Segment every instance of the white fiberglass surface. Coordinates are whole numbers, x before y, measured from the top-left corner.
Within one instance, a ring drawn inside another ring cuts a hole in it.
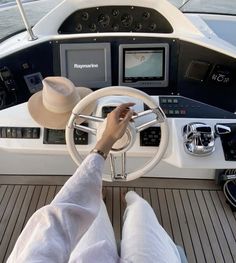
[[[236,15],[236,1],[234,0],[183,0],[169,0],[169,2],[176,6],[178,8],[183,12],[198,13],[221,14],[232,15]]]

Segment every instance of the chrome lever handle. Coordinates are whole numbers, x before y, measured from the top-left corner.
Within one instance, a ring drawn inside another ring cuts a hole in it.
[[[220,124],[216,124],[215,127],[215,132],[217,136],[218,134],[218,136],[227,134],[231,133],[231,128],[225,125]]]

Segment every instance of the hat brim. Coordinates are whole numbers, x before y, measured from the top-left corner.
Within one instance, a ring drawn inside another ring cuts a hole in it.
[[[68,121],[71,115],[71,111],[64,113],[55,113],[48,110],[47,110],[43,104],[42,99],[42,91],[39,91],[31,96],[28,102],[28,110],[32,117],[37,123],[46,128],[53,129],[65,129]],[[82,87],[76,87],[76,91],[78,92],[81,99],[82,99],[92,92],[92,90],[88,88]],[[94,102],[86,107],[81,113],[82,114],[87,115],[91,115],[91,114],[94,110],[96,106],[96,102]],[[83,122],[85,120],[81,119],[77,119],[77,124],[79,124]]]

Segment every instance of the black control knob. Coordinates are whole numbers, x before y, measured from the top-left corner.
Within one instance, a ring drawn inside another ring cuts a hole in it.
[[[83,28],[81,24],[80,23],[76,26],[75,31],[79,33],[82,32]]]
[[[153,23],[150,25],[149,26],[150,31],[155,31],[157,27],[158,26],[154,23]]]
[[[89,15],[88,12],[83,12],[81,16],[81,18],[83,21],[87,21],[89,19]]]
[[[127,14],[123,14],[121,18],[121,22],[124,27],[128,27],[132,25],[133,21],[133,16],[129,14],[125,13]]]
[[[119,30],[119,25],[118,24],[114,24],[113,26],[112,24],[112,28],[114,32],[120,31]]]
[[[113,11],[112,9],[112,14],[115,18],[116,17],[119,15],[119,10],[118,9],[114,9]]]
[[[150,13],[148,12],[144,12],[142,15],[142,17],[146,20],[150,18]]]
[[[94,23],[89,26],[90,30],[90,31],[95,32],[97,29],[96,23],[95,25]]]
[[[140,31],[142,28],[142,24],[141,23],[137,23],[135,26],[134,30],[136,31]]]
[[[108,26],[110,22],[110,18],[109,15],[105,14],[100,14],[102,15],[99,15],[98,19],[98,23],[101,24],[102,27],[107,27]]]

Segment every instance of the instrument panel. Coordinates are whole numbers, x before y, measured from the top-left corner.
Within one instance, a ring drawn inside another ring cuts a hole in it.
[[[173,33],[173,28],[165,17],[155,10],[150,8],[141,7],[133,6],[103,6],[101,7],[97,7],[82,9],[77,11],[72,14],[63,22],[58,31],[59,34],[74,34],[83,33],[106,32],[134,32],[157,33]]]

